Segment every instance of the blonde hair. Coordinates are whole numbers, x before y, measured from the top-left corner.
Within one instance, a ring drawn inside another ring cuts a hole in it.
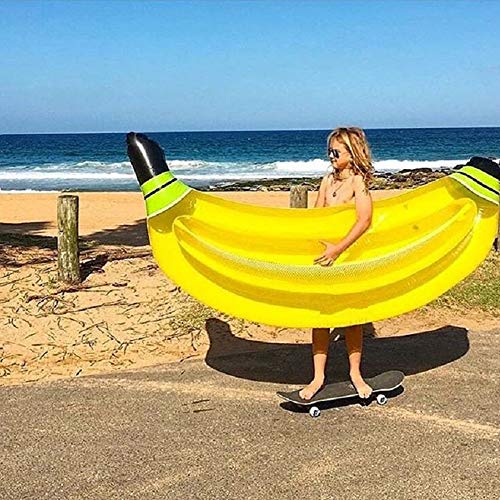
[[[327,139],[327,154],[332,140],[336,139],[344,145],[350,153],[352,158],[351,165],[356,174],[361,174],[367,187],[372,183],[374,170],[371,157],[371,151],[364,132],[361,128],[355,127],[338,127],[331,132]]]

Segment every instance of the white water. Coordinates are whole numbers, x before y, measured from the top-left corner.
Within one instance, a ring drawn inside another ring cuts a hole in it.
[[[199,160],[173,160],[168,162],[171,170],[179,179],[186,181],[194,180],[207,182],[244,179],[279,178],[304,177],[310,176],[316,177],[323,175],[329,167],[329,162],[321,159],[313,159],[304,161],[279,161],[263,164],[206,162]],[[0,171],[0,191],[2,187],[2,182],[17,181],[83,181],[93,181],[101,184],[107,181],[135,181],[135,175],[129,162],[113,162],[108,163],[88,160],[83,162],[39,165],[34,167],[28,166],[6,167]],[[396,160],[386,160],[374,162],[374,169],[379,172],[394,172],[404,169],[453,167],[466,162],[466,158],[452,160],[426,161]]]

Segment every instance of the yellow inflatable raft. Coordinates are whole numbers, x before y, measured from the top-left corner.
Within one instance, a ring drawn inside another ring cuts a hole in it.
[[[354,223],[356,216],[354,203],[334,207],[301,209],[265,207],[231,201],[193,189],[174,177],[169,170],[161,146],[141,134],[129,133],[127,137],[129,155],[145,199],[148,231],[153,254],[163,272],[184,290],[203,303],[231,315],[264,324],[287,327],[331,327],[365,323],[395,316],[427,304],[462,280],[479,266],[489,253],[498,228],[500,166],[491,160],[475,157],[467,165],[448,176],[394,197],[374,202],[371,227],[329,267],[314,265],[313,260],[325,250],[319,240],[339,241]]]

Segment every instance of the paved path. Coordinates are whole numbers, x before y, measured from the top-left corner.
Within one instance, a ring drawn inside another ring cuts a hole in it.
[[[438,331],[402,337],[366,341],[365,369],[368,375],[384,369],[401,369],[406,372],[405,392],[382,407],[373,404],[365,408],[355,404],[324,410],[319,420],[291,410],[274,395],[276,390],[285,388],[286,381],[301,385],[308,378],[309,346],[255,344],[252,352],[242,352],[254,343],[236,340],[233,354],[218,355],[216,342],[205,360],[194,360],[137,371],[1,389],[0,430],[0,498],[17,499],[276,499],[494,499],[500,490],[499,415],[500,331],[468,332],[462,328],[450,327]],[[343,342],[333,344],[331,379],[341,379],[346,368]]]

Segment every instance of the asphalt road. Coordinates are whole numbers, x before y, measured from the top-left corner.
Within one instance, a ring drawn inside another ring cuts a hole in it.
[[[259,344],[235,339],[234,352],[221,356],[215,343],[204,360],[196,359],[147,369],[0,389],[0,499],[265,499],[269,498],[344,499],[496,499],[500,490],[500,418],[499,413],[500,331],[474,332],[452,326],[441,330],[403,337],[373,339],[366,342],[364,365],[367,376],[387,369],[400,369],[406,373],[403,393],[391,399],[386,406],[352,404],[325,408],[318,420],[294,410],[275,396],[275,391],[306,382],[310,373],[310,357],[308,345]],[[333,344],[329,380],[343,380],[347,367],[343,342]]]

